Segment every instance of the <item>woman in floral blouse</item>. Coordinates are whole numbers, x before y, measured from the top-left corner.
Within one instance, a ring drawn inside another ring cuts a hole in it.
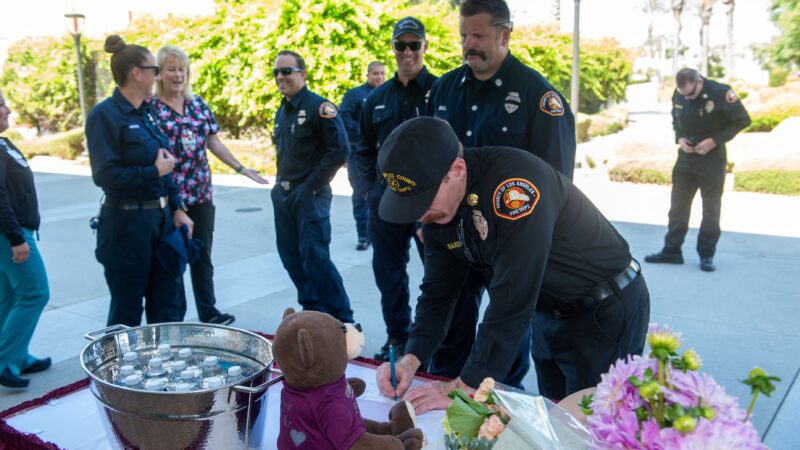
[[[213,283],[213,266],[211,260],[211,251],[214,225],[215,209],[212,199],[211,175],[206,150],[210,151],[226,164],[241,174],[261,184],[269,183],[255,170],[244,167],[221,141],[218,136],[219,128],[212,112],[201,98],[192,94],[190,82],[190,62],[187,55],[180,49],[172,46],[165,46],[158,51],[157,57],[161,78],[156,87],[157,95],[152,102],[157,114],[157,122],[170,141],[170,152],[176,157],[176,164],[172,175],[188,214],[194,222],[193,237],[204,241],[205,245],[198,260],[189,266],[199,319],[203,322],[227,325],[235,320],[233,315],[221,313],[215,306],[216,302]],[[184,314],[186,309],[185,292],[181,283],[180,295]]]

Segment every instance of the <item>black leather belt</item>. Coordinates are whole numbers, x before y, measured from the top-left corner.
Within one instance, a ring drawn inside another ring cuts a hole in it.
[[[137,201],[138,200],[119,200],[106,197],[103,201],[103,205],[112,208],[123,210],[136,210],[157,209],[161,209],[167,206],[169,203],[168,197],[161,197],[157,199]]]
[[[617,286],[618,290],[622,290],[635,280],[640,272],[640,265],[636,260],[632,260],[628,267],[614,277],[613,280]],[[602,301],[614,294],[615,291],[608,280],[607,279],[588,291],[586,295],[597,301]]]
[[[587,301],[576,301],[559,308],[551,310],[552,315],[558,319],[566,319],[571,317],[583,310],[614,295],[616,291],[612,286],[610,280],[605,280],[589,290],[582,298],[585,299],[591,298],[595,302]],[[624,289],[637,278],[640,272],[640,264],[635,260],[631,260],[629,266],[612,278],[619,291]]]

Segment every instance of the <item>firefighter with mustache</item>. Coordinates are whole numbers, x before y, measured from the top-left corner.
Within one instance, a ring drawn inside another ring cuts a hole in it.
[[[529,328],[544,336],[542,347],[536,349],[547,358],[534,358],[540,394],[555,400],[596,384],[616,359],[643,352],[650,308],[649,293],[638,263],[632,258],[627,241],[571,181],[540,158],[522,150],[508,147],[463,148],[449,124],[436,118],[421,117],[404,122],[394,130],[381,147],[378,162],[386,178],[409,180],[386,190],[378,210],[384,221],[402,223],[420,219],[426,246],[424,277],[405,356],[396,364],[397,394],[412,403],[418,412],[446,408],[452,400],[447,396],[456,386],[471,391],[487,376],[502,381],[510,371],[524,339],[530,339]],[[482,272],[490,282],[488,286],[489,302],[466,362],[455,380],[408,389],[414,374],[444,338],[456,307],[456,298],[471,268]],[[394,395],[389,364],[378,368],[377,383],[383,395]]]

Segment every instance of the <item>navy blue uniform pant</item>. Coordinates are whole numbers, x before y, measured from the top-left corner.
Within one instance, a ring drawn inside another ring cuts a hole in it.
[[[200,251],[198,259],[189,266],[192,286],[199,320],[205,322],[221,314],[215,306],[216,302],[213,277],[215,273],[211,258],[215,217],[215,207],[211,201],[188,206],[187,214],[194,223],[193,228],[192,238],[202,241],[204,245]],[[182,276],[179,280],[179,299],[181,303],[181,317],[185,317],[186,307],[186,300],[184,283]]]
[[[271,192],[274,211],[277,247],[282,262],[298,292],[298,302],[304,310],[322,311],[331,315],[343,322],[353,323],[353,314],[340,274],[330,258],[329,247],[331,236],[330,211],[332,196],[330,186],[326,185],[318,191],[314,192],[305,186],[301,185],[289,191],[284,190],[281,186],[275,186]]]
[[[104,273],[111,296],[107,325],[122,324],[129,326],[136,326],[140,325],[143,309],[148,323],[178,321],[182,320],[180,303],[178,297],[178,277],[169,275],[156,260],[155,251],[160,238],[174,230],[172,214],[169,208],[136,210],[121,210],[105,206],[101,209],[97,234],[96,259],[104,266]]]
[[[692,202],[699,188],[702,199],[702,219],[698,236],[696,248],[700,257],[713,257],[721,233],[720,224],[721,203],[725,174],[724,166],[702,168],[682,167],[677,164],[673,170],[672,177],[671,205],[668,216],[668,231],[665,237],[664,251],[671,253],[681,253],[681,247],[688,229]]]
[[[351,151],[347,161],[348,180],[353,191],[351,199],[352,199],[353,215],[356,223],[357,235],[359,241],[365,241],[369,239],[368,224],[369,212],[364,192],[359,189],[360,184],[358,171],[357,160],[355,151]],[[354,149],[356,144],[351,143],[351,148]]]
[[[456,305],[448,332],[443,342],[434,354],[428,371],[433,374],[451,378],[458,377],[471,352],[475,339],[479,316],[480,305],[485,286],[488,282],[481,271],[470,270]],[[508,373],[505,378],[495,380],[514,387],[523,388],[522,381],[530,369],[531,364],[530,359],[531,346],[530,328],[528,328],[523,339],[520,348]]]
[[[373,248],[372,266],[377,286],[381,294],[381,307],[388,337],[401,342],[406,342],[410,331],[411,321],[411,309],[409,305],[409,279],[407,271],[407,265],[410,259],[409,252],[411,239],[415,241],[420,258],[424,258],[424,250],[416,235],[416,227],[414,223],[408,224],[395,224],[384,221],[379,217],[378,209],[384,188],[380,185],[375,185],[369,193],[368,199],[369,211],[368,229]]]
[[[576,391],[597,385],[601,381],[601,377],[616,360],[631,355],[642,355],[650,314],[649,293],[643,276],[639,274],[625,289],[619,290],[614,282],[610,281],[614,294],[601,301],[589,299],[585,302],[575,302],[590,305],[582,308],[578,307],[569,315],[556,315],[551,312],[536,311],[532,323],[533,345],[532,351],[540,394],[552,400],[557,401]]]

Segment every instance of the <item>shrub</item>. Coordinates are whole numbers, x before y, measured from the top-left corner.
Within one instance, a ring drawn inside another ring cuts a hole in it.
[[[613,134],[619,132],[627,126],[628,120],[628,110],[618,107],[617,108],[607,109],[591,116],[591,125],[588,131],[589,137],[591,138]]]
[[[83,128],[76,128],[68,131],[34,139],[14,141],[15,145],[20,149],[27,158],[39,155],[53,156],[65,159],[74,159],[81,154],[84,149],[83,145],[84,137]]]
[[[617,182],[623,182],[640,183],[666,185],[671,185],[671,174],[658,170],[639,167],[621,166],[613,167],[609,172],[609,180]]]
[[[275,176],[277,172],[274,146],[269,141],[252,139],[250,140],[238,140],[221,137],[222,141],[228,148],[245,167],[256,169],[265,176]],[[208,153],[209,163],[213,173],[235,174],[235,171],[220,160],[209,151]]]
[[[734,187],[736,191],[762,192],[766,193],[795,196],[800,195],[800,171],[794,170],[762,170],[758,171],[753,171],[737,172],[734,181]]]

